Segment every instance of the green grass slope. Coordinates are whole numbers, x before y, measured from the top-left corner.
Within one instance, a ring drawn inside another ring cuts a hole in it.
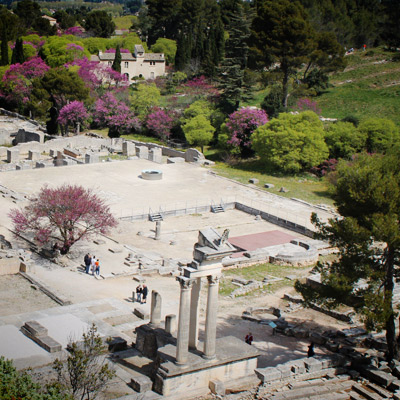
[[[336,118],[340,119],[350,115],[357,117],[361,120],[370,117],[388,118],[400,125],[400,61],[392,61],[394,53],[385,51],[379,47],[365,52],[361,51],[346,56],[349,64],[344,71],[335,73],[330,78],[331,87],[323,94],[316,98],[324,117]]]

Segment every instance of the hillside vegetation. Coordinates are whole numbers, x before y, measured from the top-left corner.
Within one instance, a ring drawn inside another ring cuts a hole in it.
[[[344,71],[337,72],[330,77],[331,86],[324,94],[316,98],[324,117],[336,118],[341,119],[347,116],[355,116],[361,120],[370,117],[389,118],[400,126],[400,116],[399,112],[400,104],[400,60],[398,56],[396,61],[392,61],[395,53],[387,51],[381,48],[375,48],[365,52],[359,51],[346,56],[348,64]]]

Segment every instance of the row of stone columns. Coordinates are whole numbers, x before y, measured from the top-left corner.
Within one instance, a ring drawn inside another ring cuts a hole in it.
[[[181,290],[177,338],[176,363],[183,366],[187,361],[189,348],[196,349],[198,342],[198,329],[199,307],[199,302],[201,286],[201,278],[189,278],[181,276],[176,278],[180,283]],[[206,316],[205,330],[204,351],[203,357],[209,360],[215,358],[216,350],[216,332],[217,322],[218,294],[219,276],[212,276],[207,276],[208,284],[208,290]]]

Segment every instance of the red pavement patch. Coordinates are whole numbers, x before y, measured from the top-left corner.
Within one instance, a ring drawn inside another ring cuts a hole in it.
[[[240,249],[244,251],[250,251],[265,247],[288,243],[297,237],[278,230],[271,231],[255,234],[246,235],[234,237],[228,239],[229,243]]]

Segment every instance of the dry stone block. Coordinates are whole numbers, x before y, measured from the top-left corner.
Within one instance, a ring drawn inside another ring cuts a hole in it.
[[[373,367],[366,367],[368,368],[364,369],[363,374],[364,375],[369,379],[374,382],[385,387],[388,387],[396,378],[392,375],[388,373],[379,370]]]
[[[149,319],[149,314],[147,310],[142,307],[139,307],[134,309],[134,314],[138,317],[144,320],[147,319]]]
[[[130,386],[136,391],[140,393],[146,392],[151,390],[152,388],[152,382],[150,378],[144,375],[139,375],[141,376],[136,376],[133,378],[131,380]]]
[[[255,178],[251,178],[250,180],[249,178],[249,183],[254,184],[258,184],[259,182],[259,180]]]
[[[314,372],[321,371],[322,367],[322,362],[313,357],[311,357],[306,359],[305,358],[304,363],[306,368],[308,372]]]
[[[136,147],[134,143],[125,141],[122,145],[122,149],[123,155],[128,157],[137,155],[136,154]]]
[[[272,367],[267,367],[269,368],[255,369],[255,372],[257,376],[262,382],[262,383],[266,383],[278,380],[280,380],[282,376],[281,371],[276,368]]]
[[[291,364],[291,371],[295,374],[304,374],[306,371],[305,365],[303,360],[296,360],[292,363]]]
[[[7,150],[7,162],[10,163],[14,163],[19,161],[19,149],[15,148],[12,148]]]
[[[281,379],[285,379],[290,377],[291,376],[292,376],[291,366],[289,365],[278,365],[276,368],[277,370],[281,372]]]
[[[31,160],[35,161],[40,159],[41,155],[40,151],[36,150],[29,150],[28,153],[28,159]]]
[[[216,395],[223,396],[225,396],[225,392],[226,392],[224,383],[217,379],[214,379],[209,381],[209,388],[212,393]]]

